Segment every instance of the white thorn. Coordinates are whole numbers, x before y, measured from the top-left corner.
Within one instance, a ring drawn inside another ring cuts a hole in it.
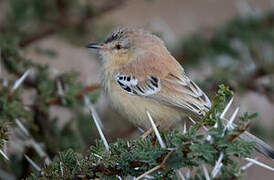
[[[206,141],[210,142],[212,137],[210,136],[212,135],[208,135],[206,138]]]
[[[202,167],[206,180],[210,180],[210,179],[207,168],[206,168],[205,164],[202,164]]]
[[[174,151],[178,149],[176,148],[166,148],[166,150],[170,151]]]
[[[32,138],[31,140],[30,138],[30,144],[34,149],[40,157],[45,158],[45,162],[48,166],[51,162],[51,161],[49,157],[40,145]]]
[[[218,128],[218,122],[217,122],[214,124],[214,128]]]
[[[186,134],[187,130],[186,129],[186,123],[184,122],[183,134]]]
[[[207,135],[206,139],[209,143],[210,142],[212,138],[211,135]],[[208,129],[204,126],[203,126],[206,131],[208,132]],[[214,126],[216,129],[218,127],[215,127],[216,124],[217,126],[217,121]]]
[[[215,171],[212,172],[212,177],[215,178],[218,174],[220,170],[223,165],[223,163],[220,163],[218,167],[217,167]]]
[[[98,116],[95,110],[95,108],[90,108],[91,112],[90,112],[92,116],[97,129],[102,140],[107,151],[109,151],[109,146],[107,141],[103,133],[99,123]]]
[[[241,167],[241,168],[239,169],[244,171],[250,167],[255,163],[253,162],[248,162],[248,163]]]
[[[235,119],[239,111],[239,107],[237,107],[230,119],[227,125],[228,130],[229,129],[233,129],[233,122]]]
[[[29,74],[31,71],[32,70],[28,70],[16,81],[15,82],[12,88],[13,92],[14,91],[19,87]]]
[[[29,132],[21,122],[20,120],[16,119],[15,120],[15,121],[20,130],[29,138],[30,144],[34,149],[40,157],[45,158],[45,162],[47,165],[50,164],[51,161],[49,157],[39,144],[32,138]]]
[[[3,140],[3,151],[6,155],[7,153],[7,141],[5,140]]]
[[[236,108],[236,109],[229,120],[226,126],[225,125],[225,130],[228,129],[229,130],[234,129],[233,123],[239,111],[239,107]]]
[[[101,128],[103,128],[103,126],[102,122],[97,113],[95,108],[91,102],[90,102],[89,98],[85,95],[84,95],[83,99],[84,97],[84,102],[86,106],[90,112],[94,112],[94,116],[95,115],[98,122]]]
[[[81,166],[79,161],[78,158],[76,160],[77,164],[81,170],[80,166]]]
[[[227,129],[230,130],[234,128],[233,125],[233,123],[239,111],[239,107],[236,108],[236,109],[229,120],[225,126],[223,130],[222,136],[224,136],[225,132]],[[225,118],[224,121],[226,121]]]
[[[253,165],[254,165],[254,162],[249,162],[247,163],[241,167],[240,168],[238,172],[237,171],[236,176],[240,176],[242,171],[244,171]],[[255,157],[255,159],[256,159],[256,158]]]
[[[3,157],[7,160],[9,160],[8,156],[0,149],[0,155],[1,153]]]
[[[222,166],[223,165],[221,161],[222,161],[224,155],[222,151],[212,171],[211,175],[214,179],[215,178]]]
[[[246,158],[244,159],[255,164],[262,167],[271,171],[274,171],[274,168],[271,167],[263,163],[256,160],[257,159]]]
[[[178,176],[179,176],[181,180],[185,180],[185,178],[183,174],[180,170],[181,169],[177,170]]]
[[[220,117],[222,120],[230,107],[234,99],[233,96],[223,111]]]
[[[157,128],[149,112],[148,111],[146,112],[149,120],[151,124],[157,138],[161,147],[162,148],[166,148],[166,147],[163,141]]]
[[[58,95],[60,96],[62,103],[62,104],[66,104],[66,100],[64,98],[64,93],[62,85],[60,81],[61,80],[57,80],[57,85]]]
[[[189,115],[188,117],[191,121],[193,124],[197,124],[196,123]]]
[[[146,132],[142,129],[143,128],[138,127],[137,128],[140,132],[142,134]]]
[[[145,178],[150,179],[154,179],[154,177],[150,175],[146,175]]]
[[[20,131],[21,129],[23,133],[28,137],[30,137],[30,135],[28,131],[25,127],[21,122],[20,120],[16,119],[15,120],[15,121],[17,125],[20,129]]]
[[[187,169],[186,176],[187,179],[191,178],[190,177],[190,169]]]
[[[94,156],[100,158],[98,159],[103,159],[102,156],[99,155],[95,153],[93,153]]]
[[[117,175],[116,176],[119,180],[123,180],[121,176]]]
[[[64,176],[63,167],[62,166],[62,162],[60,162],[60,167],[62,178]]]
[[[202,126],[205,131],[208,132],[208,128],[204,126]]]
[[[31,159],[25,154],[24,155],[24,156],[29,163],[39,172],[41,172],[41,168]]]

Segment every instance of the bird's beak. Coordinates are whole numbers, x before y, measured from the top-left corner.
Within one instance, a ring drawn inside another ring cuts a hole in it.
[[[105,49],[105,44],[103,43],[91,43],[87,45],[86,44],[86,48],[91,48],[101,50]]]

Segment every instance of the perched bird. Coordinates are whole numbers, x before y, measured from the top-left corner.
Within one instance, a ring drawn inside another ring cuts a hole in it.
[[[150,113],[156,123],[162,126],[170,126],[181,120],[182,116],[189,115],[194,116],[198,119],[204,115],[211,108],[211,102],[207,96],[185,73],[183,68],[168,51],[161,39],[147,31],[140,29],[125,27],[116,30],[108,37],[104,43],[92,43],[87,45],[88,48],[98,49],[103,61],[103,78],[102,83],[108,96],[116,109],[124,115],[132,122],[136,125],[148,129],[150,126],[146,112]],[[274,158],[274,152],[272,148],[261,140],[247,132],[240,135],[243,139],[257,142],[257,150],[270,157]]]

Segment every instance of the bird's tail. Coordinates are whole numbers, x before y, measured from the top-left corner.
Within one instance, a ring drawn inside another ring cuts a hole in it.
[[[259,152],[272,159],[274,159],[274,150],[271,146],[267,144],[262,140],[258,138],[250,133],[246,131],[239,136],[239,137],[244,140],[249,142],[254,141],[252,142],[256,142],[255,149]]]

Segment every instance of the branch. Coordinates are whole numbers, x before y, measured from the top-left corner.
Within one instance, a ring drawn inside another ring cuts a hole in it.
[[[54,34],[57,33],[62,30],[69,27],[79,27],[84,25],[88,22],[86,21],[92,20],[102,15],[107,12],[112,10],[118,7],[121,7],[122,4],[126,2],[126,0],[118,0],[114,1],[110,1],[106,3],[107,5],[103,7],[99,12],[90,11],[87,6],[87,11],[84,17],[80,17],[76,20],[71,20],[74,18],[68,19],[59,18],[58,22],[53,24],[53,26],[46,29],[33,34],[32,36],[27,39],[20,42],[20,46],[23,48],[38,40],[42,39],[46,37]],[[60,7],[62,14],[61,12],[61,17],[63,17],[65,13],[63,7],[62,8]],[[59,26],[55,26],[58,25],[59,23]],[[64,21],[65,19],[65,23]]]
[[[81,99],[84,95],[88,93],[96,90],[100,88],[100,85],[93,85],[88,87],[87,87],[82,90],[81,91],[77,93],[75,97],[78,99]],[[61,99],[59,98],[52,98],[52,99],[46,102],[42,102],[41,104],[50,105],[57,105],[61,104]],[[34,104],[25,104],[26,107],[33,108],[37,105]]]

